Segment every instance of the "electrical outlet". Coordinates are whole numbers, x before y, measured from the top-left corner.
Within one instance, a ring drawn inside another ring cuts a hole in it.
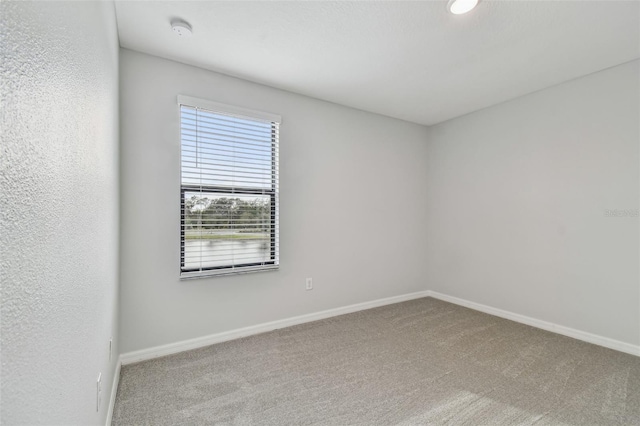
[[[312,278],[306,278],[306,290],[312,290],[313,288]]]
[[[97,390],[96,398],[97,396],[96,403],[96,411],[99,412],[101,403],[101,373],[99,373],[98,376],[96,386],[97,384],[96,392]]]

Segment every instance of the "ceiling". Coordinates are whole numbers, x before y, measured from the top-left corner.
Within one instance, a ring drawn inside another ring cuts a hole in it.
[[[430,125],[640,57],[640,1],[481,1],[476,9],[466,15],[452,15],[446,11],[446,0],[420,2],[388,1],[377,2],[345,1],[332,2],[156,1],[115,1],[120,46],[328,101],[425,125]],[[178,36],[169,28],[171,18],[182,18],[193,26],[193,35],[187,38]]]

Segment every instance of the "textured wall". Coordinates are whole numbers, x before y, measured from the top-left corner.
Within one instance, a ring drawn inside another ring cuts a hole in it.
[[[426,174],[424,167],[426,128],[420,126],[332,104],[127,50],[121,50],[122,214],[121,241],[121,336],[122,352],[127,352],[346,305],[424,290],[423,270],[425,199],[423,191]],[[180,154],[178,93],[282,115],[280,134],[280,225],[280,271],[179,282],[179,217]],[[314,278],[314,290],[304,290],[305,276]]]
[[[454,296],[632,344],[640,344],[639,223],[637,212],[640,194],[639,173],[640,62],[633,61],[438,125],[430,129],[427,185],[428,193],[428,250],[425,254],[430,288]],[[617,211],[619,216],[608,216],[606,211]]]
[[[118,45],[113,4],[102,2],[4,2],[0,2],[0,21],[2,72],[2,135],[0,181],[1,230],[0,235],[2,294],[1,320],[2,352],[0,423],[5,424],[104,424],[116,360],[109,361],[109,337],[117,332],[118,157]],[[102,409],[96,413],[96,378],[100,371],[103,377]]]

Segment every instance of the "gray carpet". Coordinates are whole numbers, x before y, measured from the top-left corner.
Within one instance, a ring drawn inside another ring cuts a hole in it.
[[[113,425],[419,425],[423,424],[512,425],[595,425],[640,424],[640,358],[610,350],[430,298],[423,298],[301,325],[123,367],[113,418]]]

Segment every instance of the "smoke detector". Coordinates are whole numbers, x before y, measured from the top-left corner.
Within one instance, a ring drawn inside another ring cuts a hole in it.
[[[192,33],[192,28],[190,24],[185,21],[180,19],[176,19],[171,21],[171,26],[173,31],[179,36],[183,37],[187,37],[191,35]]]

